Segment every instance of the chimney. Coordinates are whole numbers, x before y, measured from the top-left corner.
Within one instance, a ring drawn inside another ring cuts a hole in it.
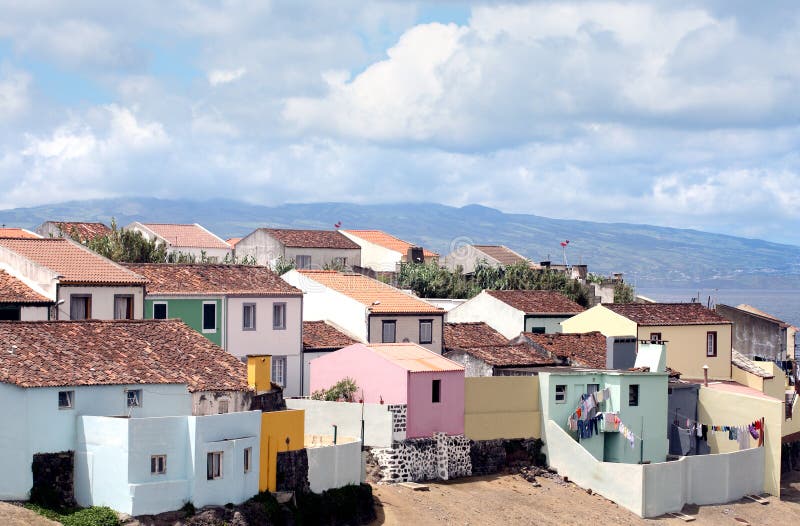
[[[271,388],[271,355],[247,355],[247,363],[248,385],[257,392],[269,391]]]

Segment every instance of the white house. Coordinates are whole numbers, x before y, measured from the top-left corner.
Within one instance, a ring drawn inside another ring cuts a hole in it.
[[[514,264],[522,263],[531,264],[528,259],[514,251],[502,245],[463,245],[456,248],[444,258],[444,264],[448,269],[453,270],[460,266],[465,274],[473,273],[478,263],[484,262],[490,266],[495,267],[503,267]]]
[[[48,320],[50,312],[50,308],[55,302],[44,295],[41,291],[37,291],[23,282],[3,270],[0,270],[0,321],[25,321]]]
[[[224,240],[198,224],[170,224],[133,222],[124,229],[141,232],[146,239],[153,240],[164,243],[169,253],[179,253],[193,256],[199,260],[204,256],[210,262],[221,262],[233,254],[230,245]]]
[[[438,260],[438,254],[398,238],[379,230],[340,230],[341,233],[356,243],[361,247],[361,267],[368,268],[378,272],[396,272],[401,263],[415,262],[419,263]]]
[[[125,264],[127,268],[147,278],[147,295],[145,299],[145,319],[179,318],[210,340],[237,357],[268,354],[272,356],[272,373],[274,382],[282,386],[287,396],[300,396],[303,391],[302,341],[301,332],[303,293],[288,284],[267,267],[249,265],[205,264]]]
[[[361,247],[338,231],[281,229],[259,228],[239,240],[235,245],[237,258],[253,257],[257,264],[273,267],[280,261],[291,262],[299,269],[321,269],[329,267],[342,268],[361,266]]]
[[[17,239],[0,238],[0,268],[29,287],[57,304],[49,319],[142,319],[143,307],[145,279],[137,274],[73,241],[65,238]]]
[[[583,307],[558,292],[534,290],[484,290],[478,295],[447,312],[447,322],[484,322],[507,338],[514,338],[522,332],[537,333],[550,333],[561,332],[560,322],[584,311]]]
[[[258,449],[261,421],[259,412],[208,417],[204,413],[236,412],[249,409],[252,392],[248,385],[247,366],[217,347],[178,320],[158,321],[94,321],[0,322],[0,401],[0,473],[0,499],[26,500],[34,482],[31,467],[33,455],[75,450],[74,484],[79,505],[106,505],[127,513],[155,513],[178,508],[189,500],[196,505],[240,502],[258,492]],[[238,454],[251,447],[253,469],[247,472],[235,469]],[[200,480],[208,462],[215,475],[210,481]],[[202,458],[205,452],[222,452],[218,458]],[[218,403],[211,407],[205,400],[213,397]],[[225,484],[212,484],[217,478],[225,478]]]

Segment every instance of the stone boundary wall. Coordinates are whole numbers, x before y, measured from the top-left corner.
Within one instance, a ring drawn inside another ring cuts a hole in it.
[[[276,475],[277,491],[293,491],[297,493],[306,493],[310,490],[309,477],[309,462],[306,448],[298,450],[281,452],[277,453],[277,470]]]
[[[391,448],[372,449],[373,454],[380,468],[383,482],[395,483],[400,482],[416,482],[428,480],[446,480],[472,475],[469,440],[462,435],[450,436],[443,433],[436,433],[433,438],[423,438],[411,439],[395,442]]]
[[[403,404],[399,404],[397,405],[388,405],[388,409],[392,416],[392,440],[397,441],[406,440],[407,424],[407,405]]]
[[[37,453],[33,455],[32,464],[33,485],[30,494],[30,501],[49,507],[74,507],[76,504],[74,496],[74,451],[64,451],[53,453]]]

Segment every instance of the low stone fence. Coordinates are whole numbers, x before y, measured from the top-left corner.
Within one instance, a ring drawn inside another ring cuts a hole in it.
[[[408,439],[394,443],[391,448],[372,449],[372,452],[381,470],[383,482],[415,482],[438,479],[445,480],[472,475],[469,440],[462,435],[456,436],[450,436],[438,432],[433,438],[426,438]]]

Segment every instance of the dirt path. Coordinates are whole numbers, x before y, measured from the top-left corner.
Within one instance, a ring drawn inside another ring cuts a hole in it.
[[[0,525],[7,526],[59,526],[59,523],[50,520],[43,517],[32,511],[25,508],[4,502],[0,502]]]
[[[508,526],[528,524],[597,526],[606,524],[620,526],[650,524],[668,525],[689,524],[677,519],[665,517],[645,520],[596,494],[592,495],[572,484],[562,485],[550,479],[539,478],[542,487],[535,487],[517,475],[499,475],[428,484],[431,491],[416,491],[392,485],[374,485],[373,490],[379,504],[377,508],[378,518],[372,525],[467,525]],[[751,501],[744,501],[718,506],[687,506],[683,511],[697,518],[692,525],[730,525],[795,524],[800,522],[800,476],[795,472],[793,480],[784,482],[782,500],[769,496],[769,504],[761,505]]]

